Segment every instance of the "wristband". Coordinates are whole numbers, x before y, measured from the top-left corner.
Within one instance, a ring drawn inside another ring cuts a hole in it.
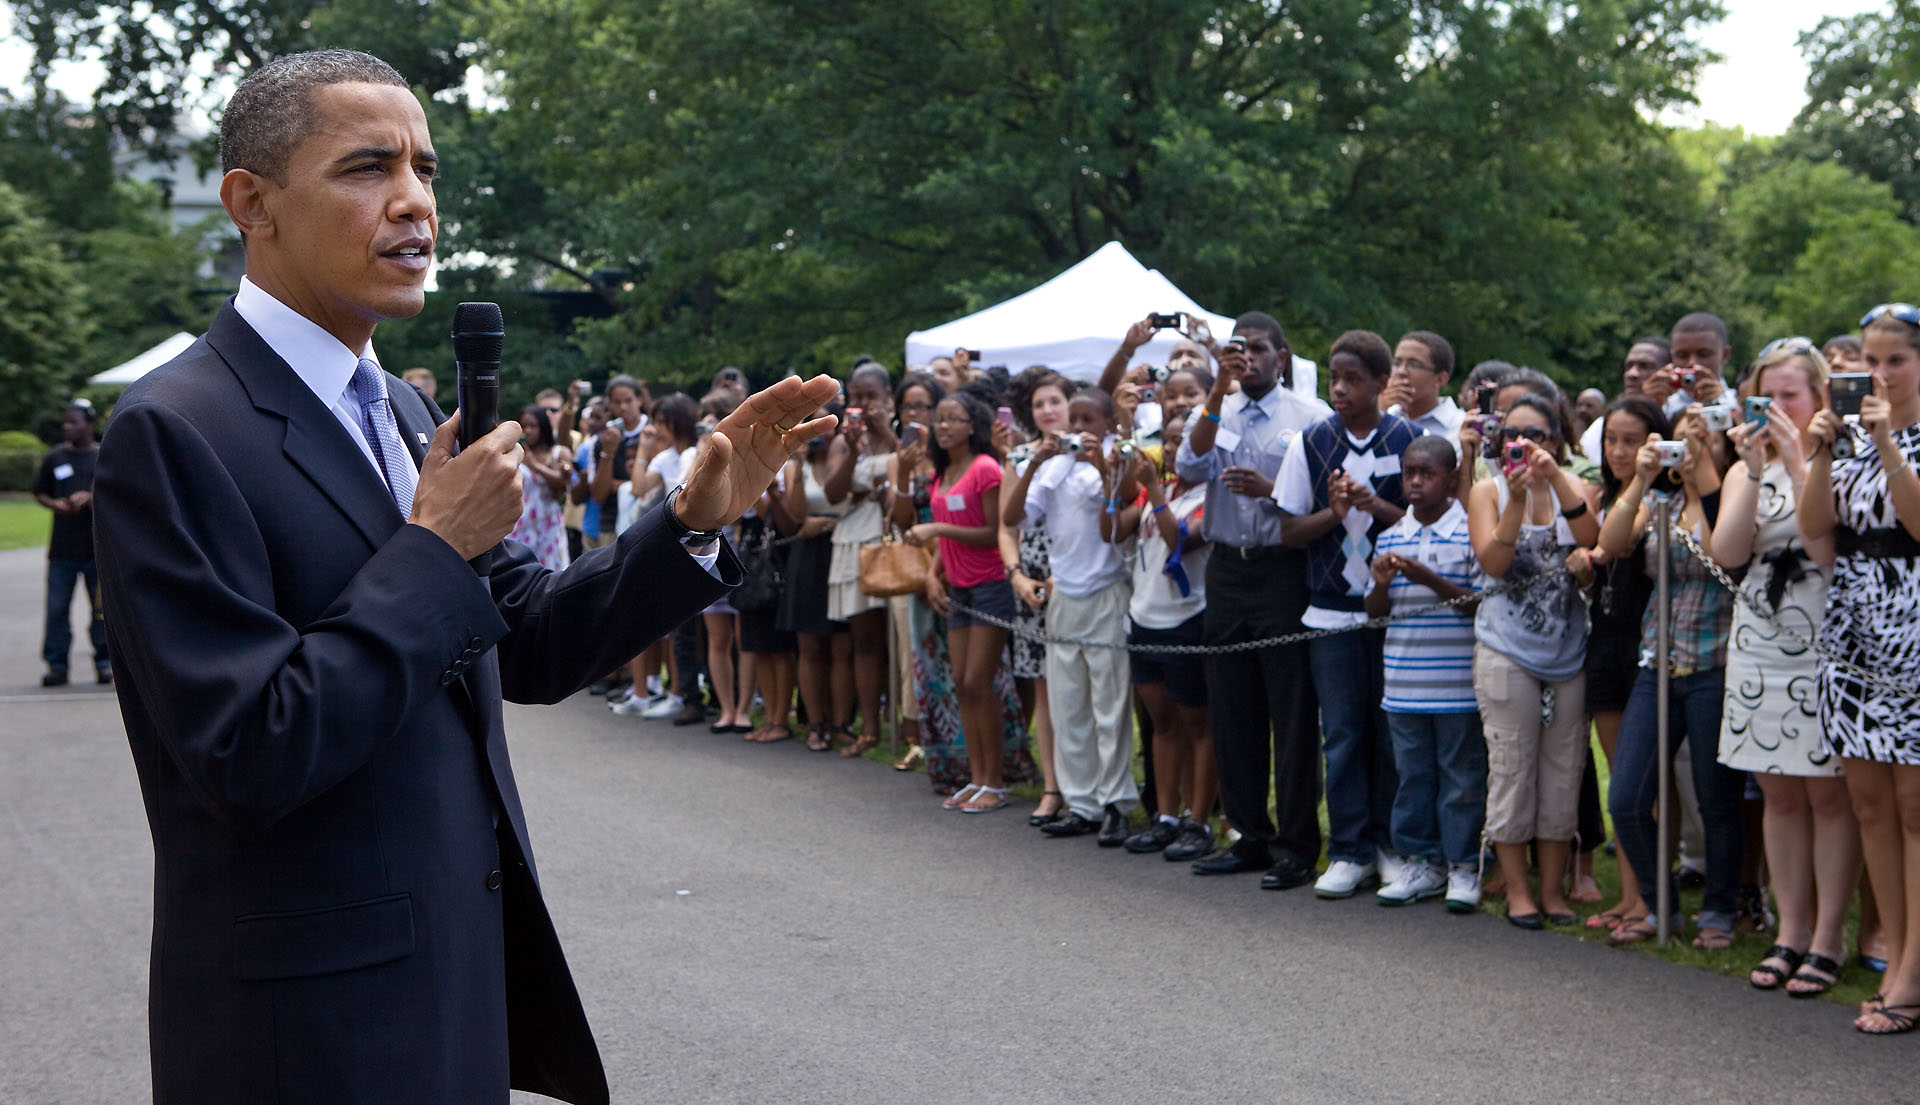
[[[1202,411],[1202,417],[1216,424],[1221,423],[1221,416],[1213,411],[1203,408]]]
[[[1562,518],[1571,521],[1579,518],[1589,510],[1589,504],[1583,499],[1574,506],[1563,509],[1560,513]]]
[[[1115,513],[1119,505],[1119,500],[1116,498],[1110,498],[1105,500],[1105,513],[1111,515]]]
[[[1168,509],[1168,503],[1163,502],[1152,507],[1150,513],[1156,515]]]

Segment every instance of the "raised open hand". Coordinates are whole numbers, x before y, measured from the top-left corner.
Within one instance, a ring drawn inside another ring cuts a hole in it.
[[[695,530],[719,529],[739,518],[758,498],[788,458],[813,438],[834,428],[837,420],[831,416],[807,419],[838,393],[839,383],[829,376],[822,375],[803,382],[795,376],[787,378],[750,397],[708,435],[685,478],[685,488],[674,504],[681,524]]]

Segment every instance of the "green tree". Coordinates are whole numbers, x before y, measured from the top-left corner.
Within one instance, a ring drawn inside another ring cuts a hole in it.
[[[1778,332],[1808,335],[1817,341],[1856,329],[1860,315],[1875,304],[1894,301],[1920,302],[1920,230],[1882,207],[1857,210],[1827,210],[1816,214],[1806,248],[1795,260],[1791,272],[1776,285]]]
[[[0,182],[0,428],[24,428],[37,425],[52,411],[57,410],[70,378],[70,366],[87,339],[89,327],[82,290],[71,266],[66,262],[46,223],[32,213],[20,193]]]
[[[1834,161],[1891,187],[1906,220],[1920,223],[1920,0],[1891,0],[1886,10],[1825,19],[1801,39],[1801,48],[1809,63],[1808,100],[1782,144],[1781,153],[1814,161]]]

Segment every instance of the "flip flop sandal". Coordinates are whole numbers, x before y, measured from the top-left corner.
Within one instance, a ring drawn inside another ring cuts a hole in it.
[[[1893,1027],[1883,1030],[1870,1029],[1856,1022],[1856,1028],[1863,1033],[1871,1035],[1896,1035],[1913,1031],[1917,1025],[1916,1014],[1920,1014],[1920,1003],[1914,1004],[1890,1005],[1881,1004],[1875,1007],[1868,1016],[1879,1016],[1888,1022]],[[1914,1012],[1897,1012],[1901,1010]]]
[[[978,788],[969,803],[959,808],[966,814],[983,814],[1008,806],[1008,789],[1004,787],[998,788],[982,786]],[[990,796],[992,800],[989,804],[983,805],[976,804],[984,796]]]
[[[1714,928],[1701,928],[1690,945],[1695,949],[1709,951],[1725,950],[1733,946],[1733,935],[1730,931]]]
[[[764,735],[752,736],[746,738],[759,743],[775,743],[792,739],[794,735],[790,727],[785,725],[768,726],[763,732]]]
[[[965,803],[971,799],[974,793],[979,787],[974,784],[968,784],[945,799],[942,804],[943,808],[947,810],[959,810]]]
[[[1603,928],[1611,930],[1629,922],[1630,918],[1625,914],[1614,911],[1605,911],[1588,917],[1585,922],[1585,927],[1593,929]]]
[[[816,727],[810,731],[806,746],[809,751],[822,752],[830,751],[832,746],[831,738],[826,727]]]
[[[1763,990],[1779,989],[1789,976],[1797,978],[1803,961],[1810,958],[1831,962],[1823,957],[1809,957],[1785,945],[1774,945],[1767,950],[1762,961],[1750,971],[1749,982],[1753,988]],[[1786,965],[1784,969],[1771,965],[1768,960],[1778,960]],[[1828,979],[1828,987],[1832,985],[1833,979]],[[1789,989],[1790,996],[1795,993]]]
[[[1657,928],[1645,920],[1641,919],[1627,922],[1613,929],[1606,938],[1606,945],[1616,947],[1656,939],[1658,935]]]
[[[1789,982],[1807,984],[1807,988],[1794,989],[1790,984],[1785,990],[1790,998],[1810,998],[1824,994],[1837,984],[1842,968],[1841,964],[1830,958],[1814,953],[1804,956],[1804,961],[1794,972]]]

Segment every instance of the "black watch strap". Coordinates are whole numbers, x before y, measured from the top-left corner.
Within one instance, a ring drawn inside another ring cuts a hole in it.
[[[690,529],[678,517],[674,509],[676,498],[684,489],[684,485],[679,485],[669,492],[663,504],[666,522],[670,530],[681,544],[691,546],[702,546],[719,542],[723,536],[723,531],[718,529],[699,531]]]

